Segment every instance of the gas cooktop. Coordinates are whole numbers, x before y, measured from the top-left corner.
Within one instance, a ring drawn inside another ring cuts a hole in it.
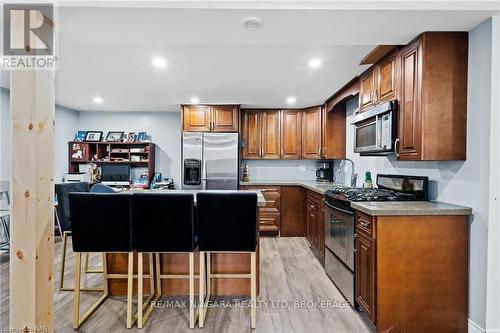
[[[428,181],[427,177],[406,176],[396,175],[377,175],[377,184],[379,187],[374,189],[364,188],[353,188],[341,186],[336,187],[325,192],[326,200],[330,201],[334,199],[345,201],[424,201],[428,199]]]

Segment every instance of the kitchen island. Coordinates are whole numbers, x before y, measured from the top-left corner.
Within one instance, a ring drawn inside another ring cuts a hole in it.
[[[229,273],[236,274],[241,274],[250,273],[250,254],[214,253],[211,258],[212,270],[213,274]],[[224,296],[228,295],[239,296],[250,296],[250,279],[225,278],[223,279],[212,279],[211,294],[217,296]],[[179,253],[160,254],[161,273],[180,275],[188,274],[188,255]],[[188,295],[188,279],[162,279],[162,295]],[[127,274],[127,254],[115,253],[106,254],[107,270],[109,274]],[[108,286],[110,295],[126,295],[127,291],[127,283],[126,279],[108,279]],[[209,190],[204,192],[228,193],[237,192],[253,192],[257,193],[257,206],[260,207],[264,206],[266,202],[260,191]],[[203,190],[150,190],[159,193],[191,193],[195,194]],[[257,237],[257,288],[259,288],[259,237]],[[144,256],[144,274],[149,274],[149,255]],[[197,250],[195,252],[195,273],[197,276],[199,267],[199,254]],[[149,283],[148,279],[144,279],[144,290],[145,294],[149,293]],[[122,193],[138,192],[135,190],[131,191],[123,191]],[[198,283],[195,283],[195,291],[197,294]],[[134,275],[137,271],[137,267],[134,267]],[[137,260],[134,258],[134,264],[137,265]],[[196,195],[195,197],[195,207],[196,205]],[[257,214],[257,224],[259,218]]]

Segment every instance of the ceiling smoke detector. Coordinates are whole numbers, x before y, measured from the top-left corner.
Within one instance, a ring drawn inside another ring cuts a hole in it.
[[[243,20],[243,25],[246,29],[251,30],[256,30],[260,28],[263,24],[262,20],[258,18],[254,17],[248,17]]]

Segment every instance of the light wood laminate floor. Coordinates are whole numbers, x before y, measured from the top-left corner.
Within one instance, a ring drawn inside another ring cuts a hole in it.
[[[78,331],[91,333],[110,332],[182,332],[231,333],[240,332],[271,333],[275,332],[320,333],[349,333],[368,332],[358,314],[345,304],[343,298],[327,276],[319,263],[314,257],[304,238],[261,238],[261,289],[258,299],[262,307],[257,310],[257,329],[250,330],[250,309],[245,307],[222,308],[231,300],[226,298],[217,299],[219,307],[209,308],[204,329],[196,328],[192,330],[188,328],[188,308],[157,308],[143,329],[133,328],[129,330],[125,329],[126,320],[125,316],[126,304],[124,297],[111,297],[96,311]],[[55,324],[56,332],[74,332],[72,328],[72,310],[73,292],[60,292],[55,287]],[[9,284],[8,257],[1,254],[0,269],[0,329],[8,326],[8,288]],[[101,281],[99,274],[82,274],[82,282],[89,286],[98,286]],[[66,284],[73,285],[73,255],[69,252]],[[56,241],[56,277],[59,276],[62,241]],[[82,297],[82,309],[97,298],[97,293],[84,293]],[[93,255],[90,266],[95,267],[100,265],[99,256]],[[171,301],[185,301],[187,298],[162,298]]]

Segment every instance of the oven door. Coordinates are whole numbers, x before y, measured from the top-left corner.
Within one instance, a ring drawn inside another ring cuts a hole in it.
[[[376,151],[380,149],[378,140],[379,136],[379,130],[378,117],[376,116],[356,124],[355,126],[354,147],[354,152],[359,153],[368,152],[372,152]]]
[[[332,251],[352,272],[354,269],[354,213],[331,205],[327,202],[325,202],[325,246]]]

